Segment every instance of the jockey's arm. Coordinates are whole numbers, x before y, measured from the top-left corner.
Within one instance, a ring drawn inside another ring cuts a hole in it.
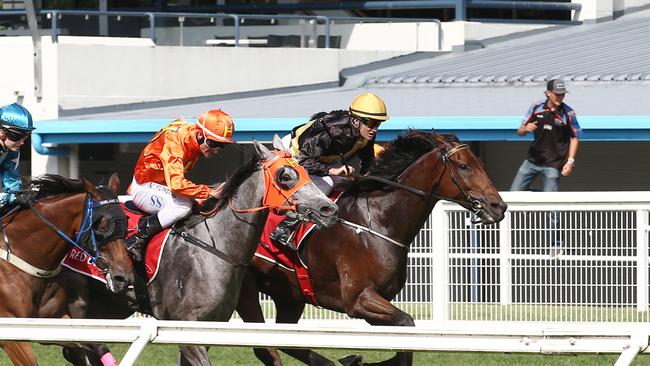
[[[184,159],[184,150],[179,140],[172,134],[165,134],[166,139],[165,144],[160,154],[160,159],[163,165],[165,177],[165,181],[167,185],[173,193],[181,196],[198,199],[204,199],[209,197],[210,188],[206,185],[198,185],[185,178]]]
[[[21,191],[22,187],[19,171],[19,159],[20,155],[19,152],[9,152],[0,165],[0,172],[2,175],[2,180],[3,194],[0,195],[0,199],[3,204],[13,201],[14,193]]]
[[[318,160],[325,152],[332,142],[328,134],[324,130],[320,133],[309,137],[304,140],[300,147],[300,157],[299,162],[307,171],[310,175],[325,176],[329,175],[329,170],[330,164],[322,162]]]

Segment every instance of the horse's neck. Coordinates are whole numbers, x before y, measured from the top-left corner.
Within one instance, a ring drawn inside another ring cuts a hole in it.
[[[6,230],[11,247],[20,257],[36,267],[44,269],[51,269],[56,268],[70,248],[70,244],[49,227],[29,209],[20,213],[17,217],[17,225],[9,225]],[[35,209],[45,218],[57,228],[73,239],[75,232],[79,227],[81,223],[85,199],[85,194],[74,194],[55,200],[50,199],[34,205]]]
[[[261,207],[264,193],[263,179],[260,171],[255,173],[241,184],[231,201],[212,217],[206,219],[206,225],[196,225],[196,235],[210,236],[207,241],[211,244],[213,239],[217,247],[231,256],[241,261],[249,261],[259,241],[268,213],[268,209],[252,212],[236,213],[230,207],[238,210]]]
[[[369,227],[382,227],[379,231],[392,239],[406,245],[410,244],[430,215],[437,201],[427,197],[423,197],[414,193],[399,189],[365,194],[358,197],[356,206],[357,216],[361,218],[366,217],[365,221]],[[399,181],[400,184],[426,192],[431,192],[439,181],[445,165],[438,161],[436,155],[422,160],[416,165],[411,167],[403,173]]]

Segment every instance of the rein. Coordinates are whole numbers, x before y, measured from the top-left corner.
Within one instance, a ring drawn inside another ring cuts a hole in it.
[[[91,263],[95,263],[103,274],[108,273],[108,266],[104,265],[100,266],[99,263],[107,263],[107,261],[103,256],[99,255],[99,247],[95,238],[94,232],[92,230],[92,216],[94,208],[113,203],[118,203],[117,199],[98,201],[93,200],[90,196],[87,196],[84,206],[84,217],[76,239],[77,240],[73,240],[40,213],[34,206],[30,204],[29,208],[37,217],[41,221],[67,242],[79,249],[89,257]],[[0,249],[1,258],[15,265],[22,270],[37,277],[46,278],[54,277],[60,273],[61,269],[60,263],[54,270],[46,270],[35,267],[18,257],[11,255],[11,250],[8,238],[6,234],[5,227],[2,227],[3,237],[8,250]],[[90,237],[92,241],[94,251],[98,255],[92,255],[79,244],[80,239],[84,232],[90,230]],[[13,208],[10,213],[15,212]],[[101,259],[104,261],[96,262]]]
[[[478,200],[472,199],[460,185],[457,180],[451,165],[450,157],[455,153],[469,148],[469,146],[464,144],[460,144],[451,149],[441,157],[445,167],[449,169],[452,181],[462,195],[465,196],[465,201],[448,198],[432,192],[427,192],[380,177],[372,175],[367,175],[365,177],[397,188],[417,195],[429,200],[437,199],[456,203],[462,206],[468,203],[471,203],[471,211],[476,215],[483,210],[482,204]]]
[[[454,174],[454,168],[452,170],[450,158],[455,153],[469,148],[469,145],[461,144],[454,147],[441,156],[441,159],[445,165],[445,169],[449,168],[452,181],[461,194],[465,196],[465,201],[447,198],[432,192],[427,192],[396,182],[380,177],[372,175],[366,175],[365,178],[374,180],[414,194],[422,197],[428,200],[444,200],[456,203],[462,206],[467,203],[471,203],[471,210],[477,217],[471,220],[473,223],[480,222],[478,215],[483,209],[482,204],[477,200],[472,199],[460,185],[457,180]],[[361,225],[339,218],[339,222],[345,225],[355,228],[356,233],[366,232],[383,239],[401,248],[408,248],[408,245],[403,244],[376,231],[368,227]]]

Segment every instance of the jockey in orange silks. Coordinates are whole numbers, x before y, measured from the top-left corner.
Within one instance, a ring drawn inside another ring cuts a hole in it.
[[[231,117],[220,109],[204,112],[194,124],[183,120],[175,120],[157,132],[143,150],[135,166],[133,179],[129,189],[135,204],[144,211],[153,215],[147,217],[139,223],[138,232],[127,239],[127,248],[134,260],[142,261],[142,252],[145,245],[154,235],[190,214],[194,199],[205,199],[209,197],[218,197],[221,191],[221,186],[213,188],[206,185],[196,184],[186,178],[185,174],[194,166],[200,156],[212,157],[229,145],[233,143],[234,123]]]

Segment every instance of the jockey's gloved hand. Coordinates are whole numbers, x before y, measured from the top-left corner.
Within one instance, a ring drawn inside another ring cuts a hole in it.
[[[35,192],[27,191],[25,192],[21,192],[13,194],[10,198],[10,202],[20,206],[23,207],[30,207],[36,200],[35,196]]]

